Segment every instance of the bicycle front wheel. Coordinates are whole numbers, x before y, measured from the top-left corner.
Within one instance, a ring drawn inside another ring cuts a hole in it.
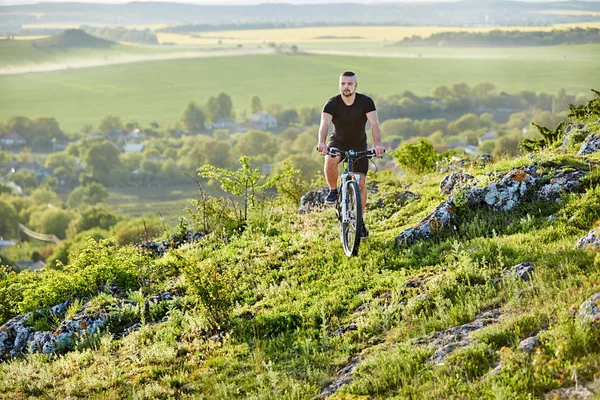
[[[361,239],[362,221],[362,206],[360,190],[357,182],[352,181],[348,183],[346,190],[346,208],[346,213],[342,216],[341,233],[344,250],[345,253],[348,257],[357,255]]]

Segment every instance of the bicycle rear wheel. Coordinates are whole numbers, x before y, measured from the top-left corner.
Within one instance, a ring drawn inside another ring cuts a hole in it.
[[[342,216],[341,233],[343,246],[345,254],[350,257],[358,254],[358,251],[361,239],[362,221],[362,206],[360,190],[357,182],[352,181],[348,183],[346,194],[346,215]]]

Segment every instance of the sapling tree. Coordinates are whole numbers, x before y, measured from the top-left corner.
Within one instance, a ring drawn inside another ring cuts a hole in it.
[[[265,180],[266,176],[261,174],[258,168],[251,168],[249,157],[244,156],[240,158],[241,167],[237,171],[232,171],[210,165],[204,165],[198,168],[198,175],[204,178],[213,179],[219,181],[223,190],[235,196],[241,196],[243,200],[243,211],[240,209],[240,220],[246,223],[249,206],[254,205],[256,197],[256,192],[267,188],[273,186],[274,182],[272,179],[261,185],[258,183]]]

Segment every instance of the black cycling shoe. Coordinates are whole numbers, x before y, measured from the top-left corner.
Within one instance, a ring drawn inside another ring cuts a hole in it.
[[[325,199],[325,204],[332,205],[336,203],[337,199],[338,193],[337,189],[331,189],[327,197]]]
[[[365,239],[368,238],[369,234],[369,232],[365,225],[364,221],[362,222],[361,231],[361,239]]]

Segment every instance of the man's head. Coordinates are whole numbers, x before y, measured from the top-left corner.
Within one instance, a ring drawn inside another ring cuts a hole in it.
[[[355,94],[358,84],[355,72],[347,71],[341,74],[339,83],[340,87],[340,92],[344,97],[349,97]]]

